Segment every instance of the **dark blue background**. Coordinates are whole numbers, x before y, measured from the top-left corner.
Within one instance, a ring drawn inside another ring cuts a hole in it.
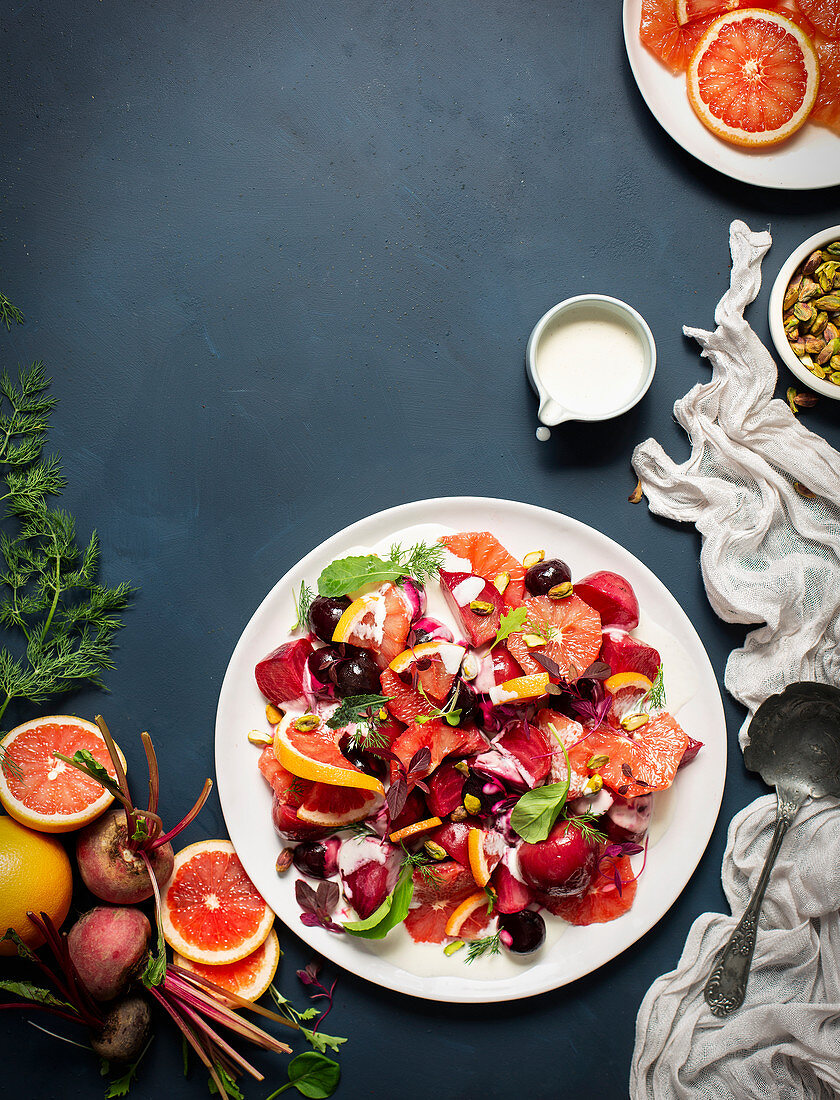
[[[138,732],[150,729],[164,766],[164,820],[177,821],[212,765],[216,698],[229,655],[252,611],[279,576],[315,544],[360,516],[409,500],[456,493],[508,497],[554,508],[601,529],[644,559],[679,598],[699,630],[721,680],[727,654],[744,633],[717,621],[705,600],[698,566],[699,536],[627,503],[632,446],[652,434],[673,454],[688,454],[671,407],[708,370],[680,326],[713,327],[713,307],[728,283],[728,225],[735,216],[774,234],[765,285],[800,239],[837,220],[838,190],[800,194],[766,191],[731,182],[692,160],[662,132],[641,101],[625,57],[618,3],[362,0],[167,0],[161,3],[42,0],[5,6],[3,54],[0,287],[26,314],[26,325],[0,337],[6,367],[43,358],[59,399],[49,443],[63,458],[69,483],[64,498],[83,536],[100,531],[105,580],[137,584],[106,695],[87,693],[65,704],[86,717],[102,710],[136,770],[143,770]],[[460,1100],[586,1094],[609,1100],[626,1096],[636,1010],[652,979],[675,964],[691,922],[701,911],[723,907],[719,868],[729,818],[763,789],[733,750],[719,824],[699,869],[667,917],[632,949],[596,973],[549,995],[497,1006],[447,1007],[390,994],[342,972],[329,1030],[346,1035],[339,1097]],[[630,300],[650,321],[660,352],[655,384],[636,411],[600,426],[567,425],[545,446],[534,441],[536,403],[521,370],[527,332],[550,304],[587,289]],[[7,1094],[66,1099],[103,1095],[95,1061],[3,1015],[0,1052]],[[149,1053],[132,1096],[206,1096],[201,1073],[182,1080],[178,1042],[165,1029]],[[279,984],[301,1005],[306,998],[293,973],[311,952],[286,932]],[[824,400],[804,419],[838,446],[838,406]],[[263,1059],[268,1082],[245,1085],[248,1100],[259,1100],[285,1080],[283,1059]],[[185,839],[224,835],[217,801],[211,801]],[[766,288],[748,316],[767,341]],[[731,747],[743,712],[727,698]]]

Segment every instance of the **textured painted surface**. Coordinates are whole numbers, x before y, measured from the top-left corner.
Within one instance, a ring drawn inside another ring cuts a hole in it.
[[[838,190],[802,195],[760,191],[719,178],[676,147],[646,112],[625,60],[617,4],[435,0],[424,2],[111,2],[7,4],[0,24],[7,83],[0,107],[0,287],[27,314],[26,326],[0,337],[4,365],[43,358],[60,401],[51,440],[64,459],[69,482],[65,499],[84,533],[99,528],[106,577],[139,585],[106,695],[71,700],[81,715],[102,710],[140,773],[139,730],[152,731],[165,767],[163,815],[173,821],[188,807],[198,777],[212,772],[212,731],[218,687],[239,632],[276,577],[328,534],[377,509],[424,496],[471,493],[517,498],[561,510],[606,532],[643,558],[677,594],[697,625],[719,674],[741,631],[717,622],[703,598],[695,536],[628,504],[631,447],[653,433],[675,454],[685,446],[671,416],[672,403],[708,371],[681,333],[682,323],[707,326],[728,278],[727,226],[735,215],[774,232],[766,285],[798,240],[837,220]],[[665,921],[609,967],[562,990],[521,1004],[455,1008],[410,1001],[341,974],[331,1029],[348,1035],[339,1097],[548,1098],[562,1091],[611,1099],[625,1096],[636,1008],[651,979],[674,964],[693,916],[723,903],[717,875],[728,821],[758,790],[735,755],[720,822],[702,865]],[[654,387],[636,411],[603,426],[568,425],[543,446],[533,439],[536,406],[521,366],[532,323],[556,300],[589,289],[626,298],[648,318],[659,347]],[[0,1048],[9,1093],[65,1100],[103,1094],[94,1062],[5,1015]],[[200,1073],[181,1079],[178,1043],[164,1034],[150,1051],[132,1096],[205,1096]],[[310,953],[286,933],[279,981],[302,1004],[294,971]],[[837,446],[839,407],[822,402],[807,421]],[[223,833],[218,804],[211,802],[187,835],[190,840]],[[765,289],[749,317],[767,338]],[[271,1089],[286,1076],[264,1060]],[[253,1100],[272,1090],[252,1083],[245,1092]],[[727,703],[732,734],[742,716]]]

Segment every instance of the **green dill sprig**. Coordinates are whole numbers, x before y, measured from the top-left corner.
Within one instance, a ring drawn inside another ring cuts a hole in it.
[[[493,934],[471,942],[469,945],[466,961],[468,964],[483,956],[491,956],[500,954],[501,950],[501,929]]]
[[[607,839],[606,833],[594,827],[592,823],[600,819],[590,811],[579,815],[568,815],[563,819],[570,825],[579,830],[584,840],[594,843],[605,843]]]
[[[11,328],[12,323],[22,324],[24,321],[24,317],[21,311],[9,301],[6,295],[0,293],[0,323],[5,324],[7,331]]]
[[[390,740],[379,728],[381,722],[380,711],[392,698],[380,695],[369,694],[345,697],[325,724],[332,729],[340,729],[350,725],[356,726],[350,739],[360,749],[387,748]]]
[[[7,487],[0,497],[6,504],[7,515],[18,520],[18,534],[0,534],[0,549],[6,565],[0,574],[0,624],[23,635],[24,651],[20,653],[18,647],[0,649],[0,719],[13,700],[39,704],[86,684],[103,687],[101,672],[111,667],[115,633],[123,625],[118,614],[126,608],[132,589],[125,583],[109,589],[98,582],[99,544],[95,531],[84,549],[77,544],[74,520],[67,512],[51,507],[47,499],[60,493],[65,483],[57,458],[42,459],[44,438],[55,399],[45,393],[50,384],[40,361],[21,371],[15,383],[5,370],[0,378],[0,468]]]
[[[660,664],[653,682],[645,698],[641,701],[648,705],[649,709],[654,710],[661,710],[666,704],[666,696],[664,684],[664,673],[663,666]]]
[[[391,546],[389,552],[389,561],[403,571],[403,576],[409,576],[420,584],[424,584],[438,576],[442,565],[445,549],[441,543],[426,544],[421,542],[407,549],[396,543]]]
[[[305,581],[302,581],[298,592],[293,591],[293,598],[296,616],[296,620],[291,629],[293,631],[306,628],[309,611],[312,603],[315,597],[315,592],[307,585]]]
[[[404,855],[402,867],[406,867],[419,872],[426,883],[433,884],[441,878],[434,861],[422,850],[415,853],[410,853],[402,841],[401,845]]]

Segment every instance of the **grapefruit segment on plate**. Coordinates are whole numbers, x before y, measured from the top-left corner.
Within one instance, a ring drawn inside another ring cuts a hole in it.
[[[207,840],[189,846],[176,855],[172,874],[162,893],[161,904],[162,931],[167,942],[175,951],[194,962],[216,965],[235,963],[249,955],[264,943],[273,926],[274,914],[248,878],[231,843],[225,840]]]
[[[435,707],[430,701],[426,699],[413,687],[403,682],[398,675],[389,668],[385,668],[380,677],[382,693],[388,700],[386,704],[387,709],[393,717],[399,721],[407,724],[411,722],[419,715],[431,716],[435,711]]]
[[[431,774],[446,757],[451,755],[466,756],[483,751],[488,745],[487,739],[475,727],[465,726],[450,726],[446,721],[436,718],[424,723],[415,723],[408,727],[392,744],[391,749],[407,770],[414,755],[425,746],[430,749],[431,759],[426,774]]]
[[[472,531],[443,536],[440,540],[451,554],[458,558],[470,563],[472,573],[495,585],[501,592],[504,604],[508,608],[518,606],[522,603],[525,593],[525,566],[506,550],[497,537],[487,531]],[[505,585],[505,575],[509,575],[509,581]]]
[[[591,887],[583,896],[549,900],[547,906],[553,913],[573,925],[581,926],[612,921],[623,915],[632,907],[637,887],[629,857],[623,856],[617,859],[605,861],[602,871],[595,879]],[[614,875],[617,870],[622,883],[620,892],[616,884]]]
[[[758,6],[754,0],[674,0],[675,13],[679,24],[684,25],[694,20],[711,16],[715,17],[740,8]],[[759,6],[766,8],[776,7],[774,0],[764,0]]]
[[[432,641],[413,646],[401,653],[390,662],[389,669],[399,677],[409,675],[414,678],[427,696],[439,703],[445,700],[460,669],[466,650],[464,646],[444,641]]]
[[[441,943],[447,937],[446,927],[452,915],[465,900],[476,893],[476,885],[472,872],[466,867],[453,860],[447,860],[434,865],[424,872],[419,869],[415,870],[413,877],[414,887],[412,906],[405,920],[406,928],[414,941],[420,943]],[[469,932],[476,922],[473,918],[465,932]],[[484,914],[486,915],[487,896],[482,892],[485,903]],[[466,938],[462,931],[462,938]]]
[[[674,0],[642,0],[640,27],[640,39],[647,49],[675,73],[684,72],[687,68],[689,60],[700,38],[714,20],[715,16],[694,19],[685,25],[681,25],[678,18]]]
[[[563,599],[554,600],[544,596],[536,596],[524,601],[528,611],[527,629],[510,635],[506,642],[509,651],[526,673],[538,674],[546,671],[533,654],[539,653],[555,662],[564,674],[573,668],[579,674],[597,659],[601,646],[602,636],[600,614],[575,595],[571,595]]]
[[[180,968],[191,972],[246,1000],[256,1001],[267,991],[275,975],[280,957],[280,948],[277,933],[272,929],[263,944],[250,954],[237,962],[220,965],[211,965],[194,962],[176,953],[173,960],[174,964]]]
[[[71,758],[78,750],[88,751],[115,778],[115,772],[103,736],[96,724],[73,716],[59,715],[40,718],[20,725],[8,733],[1,741],[5,766],[0,767],[0,802],[8,814],[24,825],[42,832],[61,833],[79,829],[97,818],[113,802],[113,795],[92,778],[55,757],[56,751]],[[119,752],[124,768],[126,761]]]
[[[809,117],[809,122],[826,127],[840,134],[840,38],[834,41],[819,37],[814,41],[820,67],[820,80],[818,92],[812,111]]]
[[[815,102],[819,83],[819,64],[816,52],[809,38],[793,20],[770,10],[750,8],[731,12],[716,19],[703,34],[692,55],[687,70],[688,100],[700,120],[712,133],[733,144],[753,148],[765,148],[779,143],[792,135],[804,124]]]
[[[353,787],[384,794],[382,783],[378,779],[359,769],[342,754],[338,744],[344,730],[330,728],[323,719],[316,715],[308,714],[298,717],[286,715],[275,731],[274,746],[275,755],[282,766],[294,775],[301,778],[342,787]]]
[[[798,6],[816,30],[830,40],[840,38],[840,0],[797,0]]]

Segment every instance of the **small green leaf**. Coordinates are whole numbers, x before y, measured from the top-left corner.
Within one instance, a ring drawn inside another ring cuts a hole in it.
[[[511,826],[527,843],[535,843],[546,840],[566,801],[571,781],[571,767],[567,751],[554,726],[549,725],[563,752],[566,764],[566,777],[564,781],[535,788],[526,792],[515,805],[511,813]]]
[[[244,1095],[236,1082],[227,1072],[220,1063],[216,1062],[214,1068],[226,1091],[230,1100],[244,1100]],[[208,1088],[211,1094],[217,1094],[220,1090],[211,1076],[208,1080]]]
[[[390,930],[402,922],[408,914],[414,887],[412,872],[410,867],[403,867],[394,890],[370,916],[364,920],[345,923],[345,931],[360,938],[375,939],[384,938]]]
[[[33,1003],[56,1008],[65,1008],[75,1011],[74,1007],[68,1002],[55,996],[50,990],[24,981],[0,980],[0,990],[14,994]]]
[[[111,793],[119,797],[122,793],[115,779],[111,777],[106,768],[94,758],[90,750],[76,750],[72,758],[55,751],[53,755],[58,759],[81,771],[99,783]]]
[[[288,1065],[289,1082],[304,1096],[312,1100],[324,1100],[334,1094],[340,1079],[340,1067],[338,1063],[322,1054],[312,1051],[297,1056]]]
[[[346,1038],[330,1036],[316,1030],[314,1031],[301,1026],[301,1032],[310,1043],[315,1050],[324,1054],[327,1048],[337,1052],[340,1046],[348,1041]]]
[[[333,562],[323,570],[318,579],[318,592],[321,596],[332,597],[339,597],[355,591],[367,584],[372,583],[395,582],[403,576],[404,572],[400,567],[384,561],[377,555],[364,555],[347,557]]]
[[[492,644],[491,649],[497,644],[507,638],[512,634],[520,631],[525,624],[528,617],[528,609],[523,606],[512,609],[502,615],[498,632],[494,641]]]

